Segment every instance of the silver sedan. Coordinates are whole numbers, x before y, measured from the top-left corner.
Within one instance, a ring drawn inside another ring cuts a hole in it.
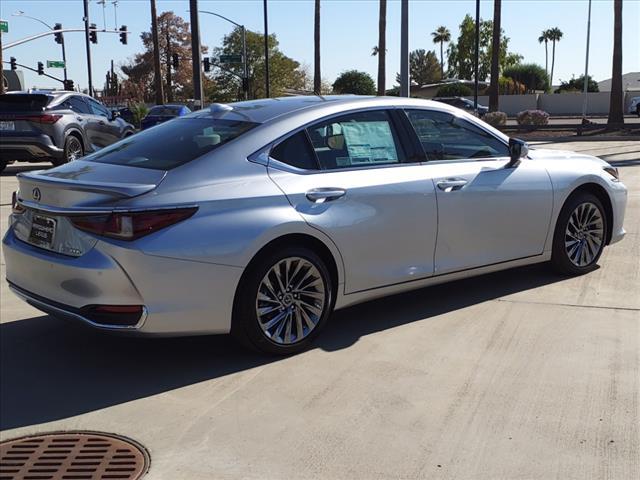
[[[549,261],[561,274],[578,275],[594,270],[605,246],[622,239],[627,191],[614,168],[598,158],[565,152],[529,149],[524,142],[510,138],[467,113],[442,103],[410,99],[339,96],[268,99],[213,106],[152,128],[67,165],[48,170],[20,174],[9,229],[3,240],[8,284],[17,295],[52,316],[73,319],[101,329],[143,334],[170,335],[233,333],[248,346],[271,353],[285,354],[303,350],[317,336],[333,310],[377,297],[522,265]]]

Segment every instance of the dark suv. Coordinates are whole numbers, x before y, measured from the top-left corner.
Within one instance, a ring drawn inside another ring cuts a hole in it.
[[[122,119],[117,112],[113,112],[92,97],[75,92],[63,91],[31,91],[27,92],[12,92],[0,96],[0,171],[4,170],[7,164],[16,161],[36,162],[50,161],[56,166],[76,159],[88,153],[98,150],[134,133],[134,127]]]

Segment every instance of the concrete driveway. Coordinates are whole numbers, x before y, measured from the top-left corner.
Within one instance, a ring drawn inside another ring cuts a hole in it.
[[[560,278],[543,265],[512,270],[383,299],[338,312],[312,351],[282,360],[242,351],[226,337],[141,340],[108,336],[53,320],[15,299],[2,281],[0,339],[0,420],[2,440],[28,433],[68,429],[102,430],[127,435],[146,445],[152,457],[148,479],[440,479],[640,479],[640,142],[586,142],[543,146],[595,153],[617,165],[630,192],[626,222],[627,238],[605,251],[599,270],[579,278]],[[9,167],[1,179],[2,225],[5,229],[16,167]]]

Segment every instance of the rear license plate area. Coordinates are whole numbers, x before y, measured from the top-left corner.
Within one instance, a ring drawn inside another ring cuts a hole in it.
[[[55,235],[56,225],[56,220],[50,217],[34,214],[32,219],[32,223],[29,238],[29,243],[45,249],[51,249]]]
[[[15,123],[12,121],[0,121],[0,130],[7,131],[14,131],[15,129]]]

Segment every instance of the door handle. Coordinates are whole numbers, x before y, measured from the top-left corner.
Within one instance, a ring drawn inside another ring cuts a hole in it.
[[[449,192],[462,189],[468,182],[464,179],[452,178],[437,182],[437,187],[445,192]]]
[[[342,197],[346,194],[346,190],[339,188],[317,188],[306,192],[306,198],[311,201],[315,203],[322,203],[330,201],[335,200]]]
[[[79,121],[84,121],[84,117],[78,116],[75,118]]]

